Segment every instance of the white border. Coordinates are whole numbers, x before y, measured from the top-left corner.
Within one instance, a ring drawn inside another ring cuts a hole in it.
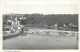
[[[3,50],[2,47],[3,46],[2,41],[2,18],[3,10],[2,9],[4,4],[9,5],[7,4],[12,5],[10,4],[15,5],[20,5],[33,4],[78,4],[79,12],[80,15],[80,3],[79,5],[80,1],[76,1],[68,2],[70,1],[66,2],[62,2],[64,1],[60,2],[56,1],[57,2],[44,1],[39,2],[41,1],[22,1],[24,2],[20,1],[21,2],[17,1],[11,2],[12,1],[7,1],[5,2],[0,2],[0,52],[8,51],[7,50]],[[79,48],[78,50],[9,50],[9,51],[13,52],[17,51],[26,52],[79,52]],[[78,19],[80,20],[80,18]],[[80,23],[80,21],[78,22]],[[80,17],[80,16],[79,15],[79,17]],[[79,24],[79,26],[80,26],[80,25]],[[80,28],[79,27],[79,29],[80,29]],[[79,37],[80,37],[80,36],[79,35]],[[80,39],[79,38],[79,40],[80,40]],[[80,43],[80,42],[79,41],[79,43]],[[80,45],[79,46],[80,48]]]

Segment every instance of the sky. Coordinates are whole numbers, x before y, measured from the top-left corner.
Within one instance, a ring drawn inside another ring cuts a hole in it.
[[[23,14],[27,13],[28,14],[38,13],[45,14],[78,14],[78,6],[75,4],[34,4],[20,5],[5,5],[7,4],[3,5],[3,13],[5,14],[9,13],[10,15],[10,13]]]

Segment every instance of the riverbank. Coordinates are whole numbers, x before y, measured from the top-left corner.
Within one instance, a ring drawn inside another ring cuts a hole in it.
[[[19,33],[21,32],[17,32],[13,33],[9,33],[3,34],[3,40],[15,37],[19,36]]]
[[[36,28],[30,28],[32,27],[28,28],[30,30],[23,32],[20,33],[20,32],[9,33],[3,34],[3,40],[10,38],[16,37],[20,35],[18,34],[22,35],[23,33],[23,35],[25,34],[29,34],[36,35],[34,34],[41,35],[46,35],[59,36],[57,35],[61,36],[59,35],[64,36],[62,35],[69,36],[76,36],[77,38],[78,32],[72,31],[67,31],[61,30],[49,29]],[[55,33],[55,34],[54,35],[54,33]]]

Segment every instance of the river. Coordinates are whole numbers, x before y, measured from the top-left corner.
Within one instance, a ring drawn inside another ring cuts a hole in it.
[[[34,35],[28,34],[25,36],[20,36],[8,39],[4,40],[3,41],[3,49],[7,50],[6,49],[12,50],[16,49],[14,50],[39,50],[37,49],[41,50],[44,49],[42,50],[49,49],[54,49],[52,50],[57,49],[77,49],[78,47],[78,43],[77,38],[73,36],[69,37],[57,36],[41,35],[35,35],[37,34]]]

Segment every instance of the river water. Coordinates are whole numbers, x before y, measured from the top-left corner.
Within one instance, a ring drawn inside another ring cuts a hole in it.
[[[15,50],[13,49],[20,50],[37,50],[40,49],[38,50],[43,49],[54,49],[52,50],[57,49],[77,49],[78,47],[78,43],[77,38],[73,36],[69,37],[57,36],[41,35],[34,35],[28,34],[25,36],[20,36],[8,39],[4,40],[3,41],[3,49],[10,49]]]

